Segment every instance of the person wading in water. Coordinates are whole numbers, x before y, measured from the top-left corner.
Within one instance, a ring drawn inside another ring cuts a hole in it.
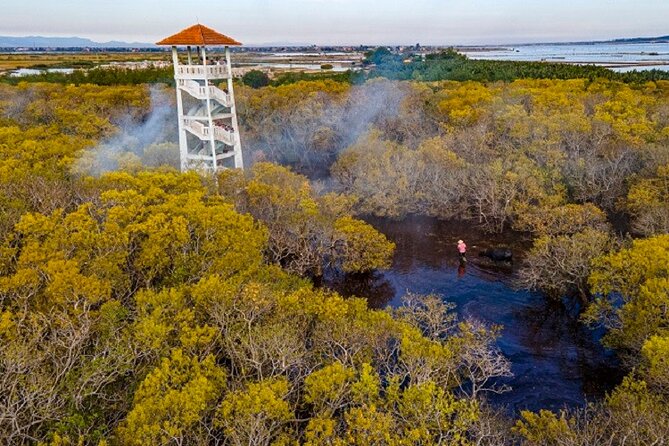
[[[462,240],[458,240],[457,248],[459,253],[461,263],[465,263],[467,261],[466,258],[466,251],[467,247],[464,241]]]

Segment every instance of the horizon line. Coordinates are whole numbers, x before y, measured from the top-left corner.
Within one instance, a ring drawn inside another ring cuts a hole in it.
[[[353,47],[358,46],[375,47],[391,46],[389,47],[407,46],[436,47],[473,47],[506,46],[544,45],[559,44],[588,44],[618,42],[633,40],[656,40],[669,42],[669,34],[654,36],[637,36],[602,39],[568,40],[564,39],[531,41],[497,42],[463,43],[434,43],[430,44],[410,43],[334,43],[264,42],[243,43],[244,47],[309,47],[313,46],[340,47]],[[12,38],[27,39],[31,38],[52,39],[85,39],[97,45],[102,45],[114,42],[125,44],[128,48],[149,47],[159,47],[154,43],[148,42],[119,40],[97,41],[87,37],[76,36],[12,35],[0,35],[0,38]],[[83,47],[58,47],[61,48],[87,48]],[[116,48],[113,46],[107,47],[101,46],[99,48]],[[17,48],[22,46],[12,46],[7,48]],[[49,48],[37,46],[34,48]]]

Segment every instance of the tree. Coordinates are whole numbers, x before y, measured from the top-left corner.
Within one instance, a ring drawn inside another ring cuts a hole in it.
[[[203,190],[199,177],[190,175],[145,173],[139,175],[111,174],[94,182],[103,191],[91,202],[66,212],[58,210],[50,215],[25,214],[16,226],[10,243],[3,246],[3,252],[12,252],[3,262],[0,280],[0,301],[3,317],[3,345],[0,349],[1,388],[4,395],[11,396],[0,403],[0,429],[13,441],[42,437],[48,428],[59,422],[58,433],[76,438],[92,429],[102,433],[110,430],[128,401],[138,373],[161,353],[162,343],[182,343],[184,348],[199,352],[211,334],[205,326],[198,326],[184,304],[185,298],[177,292],[157,293],[153,290],[135,294],[142,288],[160,289],[171,284],[181,285],[215,272],[223,276],[248,274],[262,266],[266,235],[250,218],[241,216],[219,200],[204,200],[198,189]],[[180,321],[177,334],[172,324],[175,319]],[[22,388],[23,392],[12,392],[11,388]]]
[[[570,204],[547,207],[531,207],[527,212],[519,214],[518,219],[515,225],[518,229],[527,230],[539,236],[574,235],[586,229],[593,229],[604,232],[609,230],[606,214],[594,205],[590,203],[580,205],[578,204]]]
[[[574,446],[595,444],[610,446],[620,446],[628,444],[662,444],[669,433],[668,429],[667,404],[663,398],[649,391],[645,383],[628,377],[600,403],[591,404],[582,409],[570,411],[562,410],[557,414],[542,409],[538,414],[526,411],[521,412],[522,420],[518,421],[514,429],[524,440],[522,444],[530,446],[539,445]]]
[[[288,444],[290,429],[289,423],[295,417],[289,404],[285,399],[289,390],[289,385],[286,379],[277,379],[255,383],[249,383],[246,389],[230,393],[226,396],[218,409],[214,423],[217,427],[221,427],[230,443],[237,446],[249,445],[268,446],[272,444]]]
[[[470,61],[452,51],[419,59],[380,50],[374,76],[408,79],[475,79],[469,82],[404,82],[379,79],[352,86],[350,75],[288,75],[261,89],[240,85],[238,102],[244,138],[256,161],[267,159],[289,164],[315,178],[331,169],[339,184],[315,182],[282,166],[259,162],[249,171],[222,171],[218,178],[172,170],[176,146],[166,142],[144,147],[138,137],[111,146],[119,151],[109,159],[122,170],[92,178],[85,174],[98,158],[92,147],[106,147],[127,123],[151,122],[149,90],[144,86],[101,87],[84,83],[127,84],[159,78],[157,71],[97,70],[57,78],[55,83],[0,84],[0,438],[10,444],[225,444],[517,444],[503,419],[485,404],[485,393],[503,391],[510,366],[495,344],[500,328],[458,318],[440,296],[409,296],[399,310],[372,310],[364,298],[348,298],[312,284],[307,277],[330,272],[356,272],[388,267],[394,245],[355,213],[400,217],[412,213],[477,222],[488,231],[524,230],[537,238],[524,274],[528,284],[560,294],[575,292],[595,299],[583,317],[608,329],[605,339],[633,369],[628,378],[605,399],[578,410],[522,415],[523,435],[529,444],[659,444],[668,436],[667,373],[668,242],[664,232],[666,144],[669,140],[669,82],[635,83],[658,74],[613,74],[600,68]],[[613,253],[606,216],[624,210],[632,215],[633,231],[654,237],[627,242]],[[581,79],[561,81],[546,76]]]
[[[147,375],[135,393],[133,406],[119,430],[119,436],[125,444],[143,445],[148,444],[158,444],[162,445],[173,444],[180,445],[197,441],[207,441],[206,430],[198,424],[204,424],[204,415],[218,397],[225,380],[225,372],[216,365],[213,355],[201,360],[189,357],[179,350],[174,350],[169,357],[162,360],[160,365]]]
[[[246,85],[252,88],[256,89],[268,86],[270,83],[270,79],[268,75],[264,71],[256,70],[252,70],[245,73],[242,77],[242,82]]]
[[[529,289],[545,291],[553,297],[558,298],[571,293],[578,293],[582,300],[587,300],[589,290],[588,282],[591,272],[591,264],[594,259],[606,253],[611,245],[611,240],[608,233],[589,228],[571,235],[545,236],[535,240],[533,247],[524,262],[523,267],[519,274],[519,283]]]
[[[246,148],[252,153],[261,153],[267,160],[310,170],[328,168],[340,147],[347,141],[343,121],[348,116],[346,102],[352,98],[348,93],[351,85],[330,80],[317,81],[301,81],[286,85],[280,85],[257,89],[247,88],[240,88],[237,95],[240,121],[245,133],[244,139]]]
[[[604,339],[606,344],[619,349],[633,365],[639,362],[639,353],[647,339],[654,335],[663,335],[668,319],[665,309],[669,300],[669,235],[663,235],[646,239],[634,240],[629,247],[601,256],[594,261],[589,283],[597,298],[587,311],[586,317],[589,322],[603,325],[609,330]],[[622,299],[622,305],[618,304],[618,299]]]
[[[657,177],[646,179],[642,179],[631,187],[627,196],[627,206],[634,219],[633,224],[633,228],[639,233],[644,236],[649,236],[669,233],[669,164],[657,168]]]
[[[574,444],[576,435],[572,432],[569,421],[564,412],[558,417],[555,413],[545,410],[541,410],[538,414],[528,411],[522,411],[521,414],[522,419],[518,421],[514,429],[520,435],[525,439],[527,445],[536,445],[557,446]]]
[[[369,225],[351,216],[352,199],[343,195],[329,194],[320,197],[313,191],[306,177],[293,173],[287,168],[267,163],[257,163],[246,177],[239,173],[223,173],[219,178],[219,188],[236,206],[239,211],[248,213],[268,227],[270,260],[279,264],[290,271],[303,275],[321,275],[329,269],[342,270],[348,272],[361,272],[388,267],[394,247],[385,237]]]
[[[644,370],[644,376],[652,388],[656,390],[663,395],[669,395],[669,364],[667,360],[669,356],[669,336],[654,335],[645,341],[641,352],[643,356]]]
[[[372,51],[366,54],[366,60],[371,63],[378,64],[382,63],[386,58],[390,57],[392,53],[390,51],[387,47],[379,47]]]

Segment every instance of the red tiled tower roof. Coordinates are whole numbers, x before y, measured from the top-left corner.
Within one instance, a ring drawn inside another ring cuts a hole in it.
[[[235,46],[242,45],[241,43],[231,38],[203,25],[197,24],[183,30],[178,33],[157,42],[157,45],[185,45],[208,46],[222,45],[229,46]]]

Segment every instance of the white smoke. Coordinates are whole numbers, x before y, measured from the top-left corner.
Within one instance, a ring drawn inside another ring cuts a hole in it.
[[[151,108],[149,113],[140,123],[129,116],[116,123],[118,130],[113,136],[102,141],[94,148],[86,151],[75,164],[74,169],[76,173],[98,176],[106,172],[122,169],[130,169],[142,167],[157,167],[163,165],[178,167],[179,163],[179,154],[176,142],[176,118],[175,109],[172,99],[172,90],[157,86],[150,86],[150,93]]]
[[[374,127],[380,127],[395,133],[385,135],[400,140],[408,135],[403,126],[407,119],[424,119],[420,116],[421,110],[406,110],[405,100],[411,87],[408,83],[376,78],[361,85],[352,86],[344,98],[336,99],[327,93],[322,93],[306,98],[286,113],[266,109],[259,115],[246,115],[247,122],[242,122],[242,140],[247,167],[255,161],[265,159],[279,163],[291,165],[303,173],[326,176],[330,166],[340,151],[353,144],[364,134]],[[116,123],[118,132],[84,153],[73,168],[77,173],[98,176],[106,172],[118,170],[135,170],[145,167],[171,166],[179,168],[179,153],[177,141],[176,109],[173,89],[153,85],[150,89],[151,112],[140,122],[129,117]]]
[[[361,85],[352,86],[343,99],[335,94],[322,93],[306,96],[294,109],[273,111],[261,110],[249,115],[242,126],[248,133],[242,135],[249,165],[255,160],[268,160],[291,165],[301,172],[318,176],[326,175],[330,165],[341,151],[353,144],[373,127],[387,130],[387,137],[403,142],[412,137],[407,120],[422,120],[423,124],[418,127],[427,128],[420,109],[410,110],[405,101],[412,87],[408,83],[375,78]]]

